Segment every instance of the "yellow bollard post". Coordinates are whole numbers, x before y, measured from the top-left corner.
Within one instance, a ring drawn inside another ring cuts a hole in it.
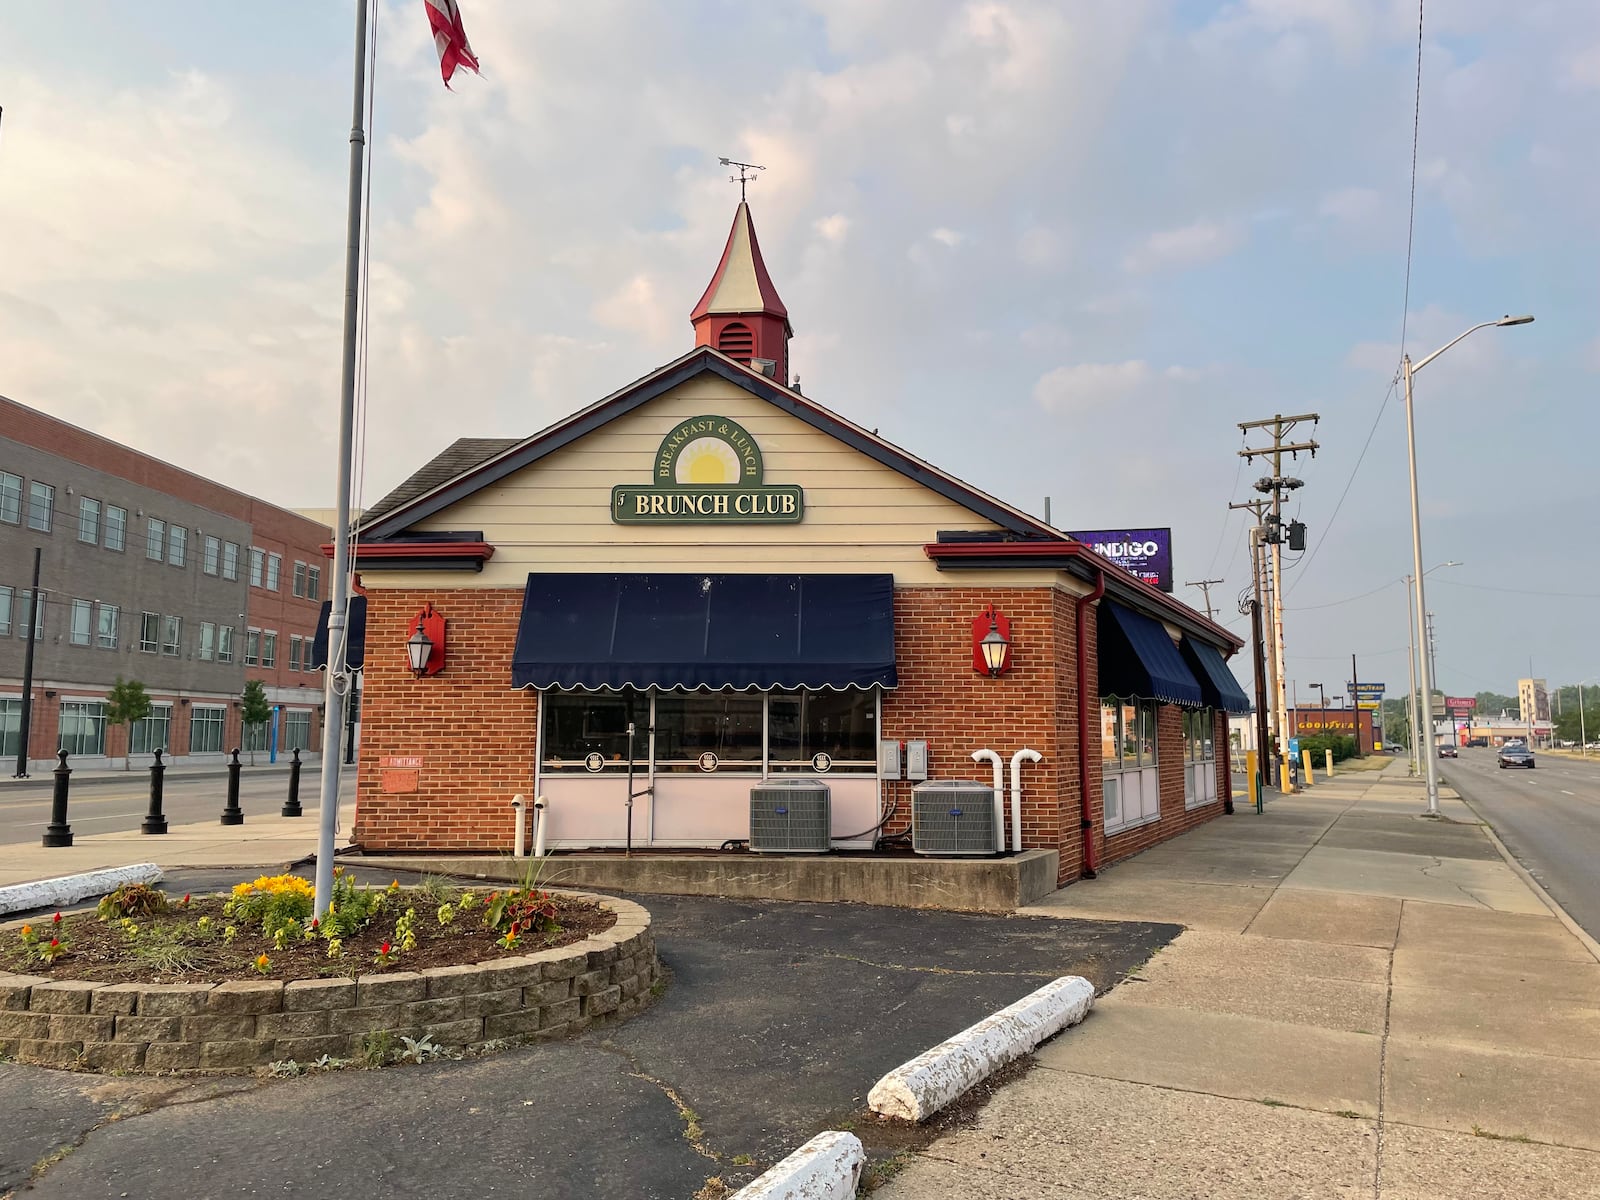
[[[1331,749],[1325,750],[1326,775],[1331,779],[1334,776],[1333,757]]]
[[[1247,783],[1250,803],[1260,811],[1260,783],[1257,752],[1253,750],[1246,751]]]
[[[1315,781],[1312,765],[1312,752],[1308,749],[1301,751],[1303,765],[1305,773],[1305,781],[1307,786],[1313,786]]]

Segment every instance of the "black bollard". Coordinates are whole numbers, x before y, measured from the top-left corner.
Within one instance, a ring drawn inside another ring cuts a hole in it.
[[[297,747],[292,753],[289,777],[288,798],[281,811],[281,817],[299,817],[304,814],[299,799],[300,776],[302,765],[299,755],[299,750]]]
[[[168,825],[163,813],[163,784],[166,767],[162,760],[162,750],[158,747],[154,752],[155,760],[150,770],[149,810],[141,826],[141,834],[164,834],[168,832]]]
[[[73,831],[67,821],[69,782],[72,771],[67,765],[68,752],[64,750],[58,750],[58,765],[54,772],[54,788],[51,820],[43,836],[42,843],[45,848],[69,847],[73,846]]]
[[[244,815],[239,804],[240,777],[242,768],[239,759],[240,750],[236,748],[231,753],[231,760],[228,765],[228,784],[226,805],[221,815],[221,824],[227,826],[244,824]]]

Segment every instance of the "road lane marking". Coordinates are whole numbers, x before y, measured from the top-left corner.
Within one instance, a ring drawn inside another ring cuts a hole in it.
[[[1562,793],[1566,795],[1571,796],[1576,795],[1573,792],[1565,789],[1561,789]]]

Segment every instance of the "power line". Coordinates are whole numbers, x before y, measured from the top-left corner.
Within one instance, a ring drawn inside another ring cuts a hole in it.
[[[1337,601],[1314,605],[1296,606],[1288,610],[1295,613],[1336,607],[1375,595],[1392,587],[1401,582],[1398,577],[1376,588],[1364,593]]]
[[[1600,599],[1600,593],[1558,592],[1560,591],[1521,589],[1475,584],[1441,578],[1437,583],[1444,583],[1450,586],[1520,595],[1581,599]]]

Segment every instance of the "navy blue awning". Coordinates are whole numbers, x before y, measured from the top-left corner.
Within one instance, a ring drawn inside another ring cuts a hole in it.
[[[366,632],[367,596],[353,593],[349,598],[349,606],[347,616],[347,637],[346,658],[348,666],[353,670],[362,670],[364,665],[364,648]],[[321,670],[326,668],[328,652],[328,628],[331,611],[331,601],[324,600],[321,604],[316,632],[311,649],[311,668]]]
[[[896,685],[892,575],[761,575],[530,573],[512,663],[514,687],[711,689],[892,687]]]
[[[1138,696],[1181,705],[1201,706],[1204,702],[1201,687],[1163,626],[1158,622],[1109,600],[1101,603],[1098,630],[1099,689],[1102,696]]]
[[[1193,670],[1207,704],[1233,714],[1248,714],[1252,709],[1252,704],[1218,650],[1213,646],[1184,636],[1180,647],[1184,658]]]

